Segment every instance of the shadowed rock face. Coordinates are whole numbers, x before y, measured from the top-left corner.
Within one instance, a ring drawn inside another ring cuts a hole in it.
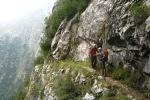
[[[111,13],[108,19],[107,32],[108,30],[107,40],[109,45],[112,46],[110,50],[117,51],[117,49],[120,49],[120,52],[124,52],[123,55],[120,55],[123,57],[123,61],[122,62],[126,63],[130,63],[131,66],[138,66],[142,67],[143,70],[144,66],[146,67],[145,68],[149,66],[145,65],[145,64],[147,61],[148,57],[145,57],[149,55],[149,45],[150,41],[148,37],[149,37],[148,29],[146,28],[149,26],[147,26],[149,22],[148,21],[149,18],[144,22],[138,25],[136,25],[136,21],[135,21],[134,17],[131,16],[130,12],[129,7],[135,3],[136,2],[132,1],[127,2],[123,0],[120,0],[120,2],[116,2],[116,7]],[[135,67],[133,68],[137,69]],[[147,71],[146,71],[144,72],[149,72]],[[113,48],[114,47],[116,48]]]
[[[150,55],[149,58],[146,63],[144,68],[144,72],[149,73],[150,73],[150,66],[149,68],[150,64]]]

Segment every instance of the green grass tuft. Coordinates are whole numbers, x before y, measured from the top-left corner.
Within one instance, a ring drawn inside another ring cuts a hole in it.
[[[81,94],[80,88],[79,85],[72,81],[71,75],[69,74],[65,75],[62,76],[57,78],[54,82],[53,89],[56,95],[58,100],[80,100]]]

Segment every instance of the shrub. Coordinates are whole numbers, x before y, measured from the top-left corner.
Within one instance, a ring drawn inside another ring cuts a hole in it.
[[[47,38],[49,36],[45,36],[45,35],[42,37],[40,42],[41,54],[42,55],[45,57],[46,57],[50,50],[51,46],[50,44],[53,36],[52,36],[53,34],[51,36],[51,37]]]
[[[34,59],[34,67],[35,65],[44,64],[44,56],[41,55],[37,57]]]
[[[130,76],[130,70],[128,69],[123,69],[123,67],[121,66],[117,66],[119,67],[114,67],[110,69],[109,70],[108,72],[112,78],[119,80],[125,80],[129,78]]]
[[[126,84],[135,89],[137,89],[141,90],[141,85],[140,80],[142,77],[142,73],[139,72],[141,71],[136,71],[135,70],[134,75],[131,76],[133,77],[129,77],[127,81],[126,79]]]
[[[72,75],[68,74],[57,78],[54,82],[53,89],[56,95],[58,100],[80,100],[81,94],[80,88],[79,87],[76,83],[72,81],[71,76]]]
[[[42,39],[41,38],[40,46],[43,51],[43,53],[47,54],[50,50],[52,38],[53,38],[62,20],[66,18],[69,20],[70,19],[78,12],[80,12],[84,11],[84,10],[87,6],[90,1],[91,0],[60,0],[57,5],[57,7],[55,7],[55,9],[51,15],[45,19],[45,24],[46,26],[44,31],[44,35]]]
[[[143,23],[150,14],[149,9],[150,11],[150,8],[145,5],[144,4],[143,0],[140,0],[136,2],[131,6],[131,9],[130,7],[131,14],[135,19],[135,23],[138,24]]]
[[[123,69],[123,67],[121,66],[118,67],[113,67],[108,69],[108,74],[114,79],[119,80],[124,83],[133,88],[136,89],[140,90],[141,85],[140,80],[141,82],[142,75],[141,70],[137,70],[136,68],[135,72],[131,72],[133,73],[132,75],[130,70],[132,69]]]

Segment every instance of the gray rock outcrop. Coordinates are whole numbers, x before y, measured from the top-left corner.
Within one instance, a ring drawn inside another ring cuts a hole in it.
[[[62,59],[68,55],[70,46],[71,44],[70,43],[71,39],[71,35],[72,35],[70,30],[72,26],[72,25],[78,18],[79,14],[77,13],[74,18],[73,18],[68,22],[66,26],[65,25],[65,21],[66,23],[65,19],[60,26],[60,28],[61,30],[58,29],[57,34],[56,34],[52,43],[52,46],[56,45],[57,43],[57,45],[54,51],[53,52],[53,57],[56,59]]]
[[[77,33],[77,35],[79,39],[79,43],[76,50],[75,55],[75,59],[80,60],[86,60],[87,57],[88,59],[88,50],[92,41],[89,41],[89,39],[92,39],[97,40],[95,39],[102,37],[100,36],[105,35],[105,31],[104,33],[105,28],[105,24],[107,20],[109,11],[111,11],[112,7],[113,7],[113,3],[112,0],[93,0],[93,1],[85,11],[81,14],[80,19],[79,25]]]

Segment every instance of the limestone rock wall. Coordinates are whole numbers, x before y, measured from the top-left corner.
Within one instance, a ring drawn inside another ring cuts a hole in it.
[[[131,15],[131,11],[129,10],[134,3],[136,3],[137,2],[133,0],[129,1],[125,0],[121,0],[117,1],[117,0],[114,2],[116,7],[113,9],[107,21],[107,42],[110,46],[110,50],[115,52],[118,54],[120,54],[120,58],[123,57],[122,61],[125,65],[128,64],[128,66],[133,66],[131,67],[135,70],[138,70],[138,67],[142,67],[141,68],[140,70],[145,72],[149,74],[148,70],[142,70],[145,68],[150,67],[150,66],[147,66],[146,64],[148,60],[150,44],[149,34],[148,25],[149,22],[148,21],[149,17],[144,21],[140,23]],[[144,19],[143,17],[142,21]]]
[[[58,31],[55,36],[53,40],[52,45],[53,46],[55,43],[55,49],[52,47],[53,51],[53,57],[56,59],[63,59],[68,55],[72,57],[77,60],[87,60],[88,58],[88,51],[93,41],[90,40],[95,40],[101,38],[102,38],[104,43],[102,47],[110,49],[109,50],[109,62],[114,64],[118,66],[118,64],[123,63],[124,65],[133,66],[142,66],[142,71],[148,73],[150,72],[149,67],[149,63],[148,65],[150,47],[149,22],[149,16],[144,22],[137,24],[137,23],[135,19],[131,14],[130,8],[134,5],[132,4],[136,3],[136,0],[92,0],[91,2],[85,11],[77,17],[77,15],[67,23],[63,21],[61,25],[60,24],[60,28],[64,25],[60,32],[59,28]],[[145,0],[145,5],[149,6],[149,0]],[[135,67],[132,68],[136,69]],[[148,69],[146,70],[143,69]]]
[[[77,36],[80,42],[79,43],[77,47],[76,54],[75,53],[75,58],[79,60],[86,60],[84,59],[88,57],[88,50],[90,46],[91,42],[90,40],[89,42],[89,39],[93,39],[96,40],[96,39],[101,37],[101,36],[105,35],[104,28],[105,30],[105,24],[109,16],[108,17],[109,10],[110,12],[113,6],[113,4],[112,0],[93,0],[93,1],[89,6],[81,15],[79,21],[79,26],[77,32]]]
[[[59,29],[61,30],[58,29],[57,33],[54,38],[52,42],[53,43],[52,45],[53,47],[55,43],[56,47],[51,49],[54,49],[53,53],[53,57],[56,59],[61,59],[65,58],[68,54],[70,50],[69,51],[71,44],[70,45],[71,37],[72,34],[70,28],[71,30],[72,25],[77,19],[79,15],[78,13],[77,13],[74,18],[71,19],[66,25],[65,27],[65,20],[64,22],[63,20],[62,25],[64,28],[61,27],[61,26],[59,27],[63,29]]]

